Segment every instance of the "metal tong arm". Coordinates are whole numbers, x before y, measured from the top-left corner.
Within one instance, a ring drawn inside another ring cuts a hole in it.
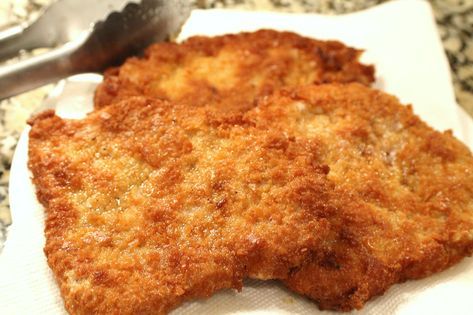
[[[0,69],[0,99],[4,99],[55,81],[65,77],[71,75],[81,72],[81,67],[79,67],[72,57],[81,44],[81,41],[75,41],[45,53],[11,64],[3,65]]]
[[[4,61],[17,55],[22,50],[28,51],[37,48],[53,47],[66,41],[61,41],[57,34],[52,30],[52,26],[48,24],[47,16],[41,15],[37,20],[30,24],[26,23],[11,27],[4,30],[0,31],[0,61]]]
[[[119,11],[124,7],[127,2],[132,0],[62,0],[55,1],[50,5],[42,9],[38,16],[35,20],[26,22],[2,31],[0,31],[0,60],[4,60],[12,57],[16,55],[22,50],[31,50],[37,48],[50,48],[57,47],[75,39],[77,34],[90,29],[91,25],[104,18],[111,12],[115,10]],[[86,14],[82,15],[80,11],[86,8]]]
[[[110,66],[122,63],[125,58],[138,53],[153,42],[165,40],[169,36],[176,33],[190,13],[190,6],[186,0],[165,1],[161,0],[142,0],[139,4],[132,2],[128,3],[120,12],[112,12],[103,20],[83,28],[81,32],[68,36],[73,41],[67,41],[64,45],[43,54],[9,65],[0,66],[0,100],[77,73],[101,71]],[[49,32],[39,31],[43,39],[49,40],[54,39],[53,44],[63,42],[60,37],[49,36]],[[53,27],[55,23],[47,23],[44,28]],[[31,27],[27,27],[21,36],[29,29],[38,29]],[[44,16],[38,20],[48,22]],[[51,47],[54,45],[41,45],[41,47]],[[65,3],[64,0],[56,3]]]
[[[22,37],[24,28],[20,25],[6,29],[6,30],[0,32],[0,61],[5,60],[12,57],[16,55],[23,49],[29,46],[29,39],[26,39],[23,35]]]
[[[53,47],[55,39],[51,36],[48,38],[47,32],[40,32],[40,29],[34,27],[22,25],[17,25],[0,32],[0,61],[4,61],[18,55],[20,51],[24,50],[27,51],[37,48],[46,47]]]

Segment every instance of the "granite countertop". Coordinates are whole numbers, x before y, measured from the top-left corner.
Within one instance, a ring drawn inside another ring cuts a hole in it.
[[[453,82],[458,103],[473,117],[473,0],[431,0],[440,34],[451,66]],[[31,112],[41,104],[42,100],[52,86],[49,85],[13,98],[0,102],[0,155],[1,159],[0,168],[0,249],[6,237],[6,228],[11,222],[8,200],[8,187],[9,171],[14,150],[19,136]],[[194,7],[203,8],[232,8],[252,10],[267,10],[289,12],[311,12],[327,14],[340,14],[362,10],[386,1],[387,0],[355,0],[349,1],[339,0],[199,0],[193,0]],[[54,0],[1,0],[0,5],[0,29],[29,20],[34,19],[41,10]]]

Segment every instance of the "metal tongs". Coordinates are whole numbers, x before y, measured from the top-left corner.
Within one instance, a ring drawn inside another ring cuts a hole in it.
[[[30,50],[38,48],[53,48],[47,52],[13,63],[7,63],[0,67],[0,100],[58,80],[71,75],[86,72],[100,72],[110,66],[120,63],[128,56],[139,53],[152,42],[162,41],[177,34],[190,13],[190,3],[185,0],[67,0],[58,0],[46,9],[38,19],[29,25],[10,28],[0,33],[0,61],[8,59],[24,50]]]

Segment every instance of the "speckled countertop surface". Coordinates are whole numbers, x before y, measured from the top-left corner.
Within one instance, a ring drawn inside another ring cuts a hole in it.
[[[431,0],[430,2],[434,10],[438,26],[451,67],[454,86],[458,103],[473,116],[473,0]],[[19,135],[32,111],[41,104],[42,100],[52,86],[47,86],[10,99],[0,102],[0,155],[1,159],[0,168],[0,249],[6,237],[6,228],[11,222],[8,200],[8,189],[9,171],[13,154]],[[339,0],[199,0],[192,1],[196,7],[207,8],[233,8],[253,10],[268,10],[288,12],[311,12],[327,14],[341,14],[361,10],[386,1],[387,0],[355,0],[349,1]],[[20,23],[35,18],[39,11],[54,0],[0,0],[0,29]]]

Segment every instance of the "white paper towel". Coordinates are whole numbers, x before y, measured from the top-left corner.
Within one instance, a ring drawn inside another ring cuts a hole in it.
[[[423,1],[393,1],[366,11],[342,16],[330,17],[317,15],[287,14],[217,10],[195,11],[183,29],[180,40],[195,34],[213,35],[266,28],[294,31],[306,36],[322,39],[338,39],[350,45],[367,50],[363,60],[375,64],[377,72],[377,87],[396,95],[404,102],[413,103],[415,112],[437,129],[451,128],[458,137],[473,148],[473,124],[470,118],[458,108],[455,102],[448,66],[429,5]],[[10,196],[13,224],[9,230],[8,238],[0,258],[0,314],[61,314],[65,313],[58,289],[44,257],[43,210],[36,200],[27,169],[27,132],[25,130],[18,145],[11,171]],[[444,272],[420,281],[413,281],[392,287],[385,295],[370,302],[358,314],[469,314],[473,308],[473,300],[469,297],[473,291],[473,259],[466,260]],[[206,300],[188,302],[173,312],[174,314],[322,314],[312,302],[290,292],[275,281],[251,281],[246,282],[243,292],[223,291]],[[333,312],[322,312],[328,315]]]

